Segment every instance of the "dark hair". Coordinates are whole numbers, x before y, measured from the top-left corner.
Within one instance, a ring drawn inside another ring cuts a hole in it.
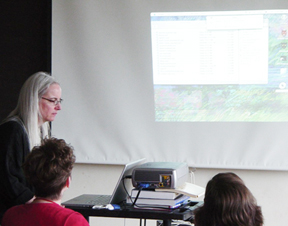
[[[24,173],[28,181],[35,189],[35,195],[39,197],[48,197],[51,199],[59,199],[62,190],[66,184],[67,180],[71,174],[72,169],[75,161],[75,157],[73,153],[73,147],[69,145],[62,139],[51,138],[49,139],[44,139],[41,144],[41,146],[35,146],[32,150],[28,155],[23,166]]]
[[[204,205],[195,210],[195,226],[263,226],[263,218],[262,214],[261,207],[257,206],[256,200],[250,191],[245,185],[241,178],[239,178],[236,174],[232,173],[219,173],[210,180],[207,185],[205,195],[204,201]]]

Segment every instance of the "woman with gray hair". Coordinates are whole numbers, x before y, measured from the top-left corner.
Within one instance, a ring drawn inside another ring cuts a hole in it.
[[[0,187],[0,223],[4,213],[8,208],[17,205],[32,202],[34,198],[33,188],[26,181],[22,168],[25,158],[33,147],[41,144],[41,140],[47,137],[50,137],[50,127],[49,122],[54,121],[58,111],[61,110],[61,96],[62,92],[59,83],[51,76],[47,73],[43,72],[38,72],[29,77],[21,88],[18,100],[17,106],[0,125],[0,178],[1,182]]]

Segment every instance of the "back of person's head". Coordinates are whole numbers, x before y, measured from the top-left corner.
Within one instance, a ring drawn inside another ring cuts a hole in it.
[[[49,198],[53,200],[61,198],[61,194],[62,190],[65,186],[69,177],[71,176],[71,172],[75,161],[75,157],[73,153],[73,147],[69,145],[62,139],[51,138],[49,139],[44,139],[41,146],[35,146],[31,152],[28,155],[23,166],[24,172],[26,177],[28,181],[35,189],[35,196],[38,197]]]
[[[40,138],[38,122],[38,117],[42,117],[39,110],[39,101],[51,84],[57,83],[55,79],[49,74],[45,72],[37,72],[29,77],[25,82],[21,88],[16,108],[10,113],[8,117],[17,116],[22,119],[27,131],[29,138],[31,148],[36,145],[40,145]],[[49,125],[47,121],[42,127],[43,138],[48,135]]]
[[[205,195],[204,201],[204,205],[195,211],[195,226],[200,226],[259,226],[263,225],[263,218],[261,208],[258,206],[254,197],[250,191],[245,185],[242,179],[233,173],[219,173],[210,180],[207,185]]]

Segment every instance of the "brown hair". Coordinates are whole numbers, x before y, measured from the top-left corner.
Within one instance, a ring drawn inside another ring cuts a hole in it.
[[[198,226],[263,226],[263,218],[262,214],[261,207],[257,206],[256,200],[250,191],[245,185],[241,178],[239,178],[236,174],[232,173],[219,173],[210,180],[207,185],[205,195],[204,201],[204,205],[199,208],[195,211],[195,225]]]
[[[24,173],[28,181],[35,189],[35,195],[39,197],[44,197],[52,199],[58,199],[60,196],[62,190],[66,184],[67,180],[71,174],[72,169],[75,161],[75,157],[73,153],[73,147],[69,145],[62,139],[51,138],[49,139],[44,139],[41,144],[41,146],[35,146],[32,150],[28,155],[23,166]]]

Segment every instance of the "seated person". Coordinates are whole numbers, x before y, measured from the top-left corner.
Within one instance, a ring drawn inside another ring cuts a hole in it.
[[[256,201],[249,189],[245,185],[243,181],[237,175],[233,173],[219,173],[210,180],[207,185],[204,200],[204,204],[200,207],[194,211],[195,217],[194,222],[195,226],[263,226],[263,218],[262,214],[261,207],[257,206]]]
[[[69,186],[71,179],[71,173],[75,160],[72,147],[66,144],[66,142],[61,139],[52,138],[48,139],[45,139],[40,146],[35,146],[28,155],[23,165],[24,173],[28,181],[35,189],[35,197],[36,197],[32,203],[15,206],[5,212],[2,222],[2,226],[29,226],[65,226],[89,226],[88,221],[79,213],[61,206],[61,200],[63,193]]]

